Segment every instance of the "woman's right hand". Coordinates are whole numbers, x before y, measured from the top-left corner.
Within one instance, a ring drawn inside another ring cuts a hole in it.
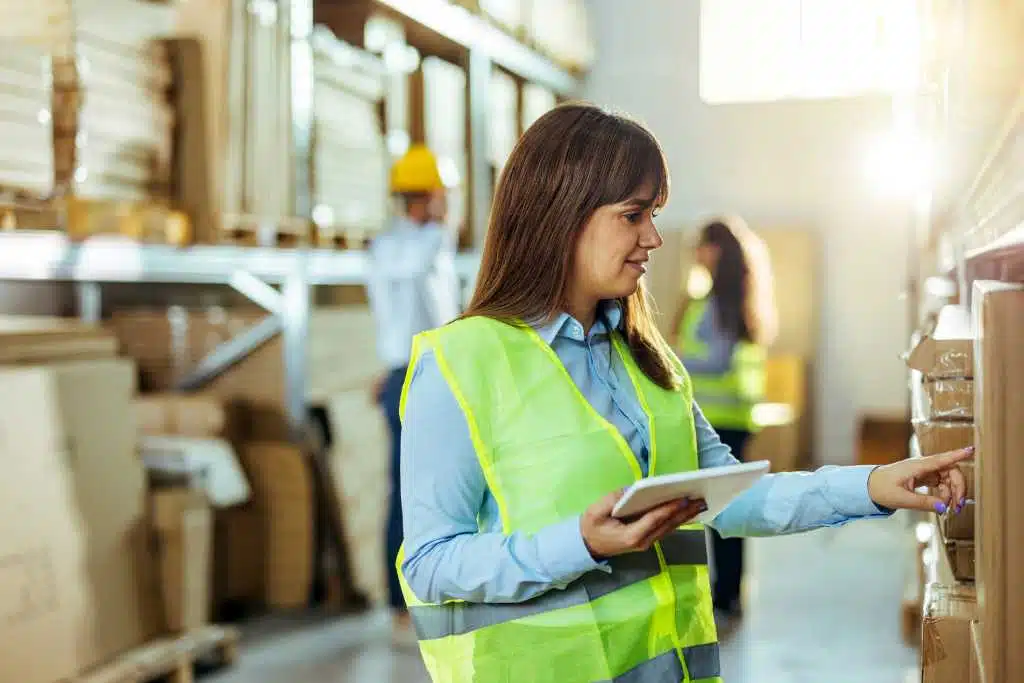
[[[669,502],[653,509],[634,519],[626,521],[611,517],[612,510],[624,492],[620,491],[609,494],[590,506],[583,514],[581,520],[581,532],[586,546],[592,557],[599,561],[623,554],[648,550],[654,543],[708,509],[704,500],[682,500]]]

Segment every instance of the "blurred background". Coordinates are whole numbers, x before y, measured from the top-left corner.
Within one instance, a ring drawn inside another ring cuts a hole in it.
[[[218,683],[280,681],[425,683],[417,651],[392,642],[386,605],[385,526],[391,486],[387,428],[371,388],[383,371],[366,286],[378,266],[366,251],[397,214],[388,171],[417,142],[429,146],[448,192],[448,222],[459,239],[453,263],[465,301],[472,289],[495,183],[522,130],[558,103],[583,99],[630,114],[647,124],[665,147],[673,195],[656,222],[666,238],[647,275],[667,334],[678,302],[708,279],[691,258],[698,230],[713,216],[738,214],[764,241],[772,266],[781,333],[767,352],[765,403],[776,417],[750,443],[746,458],[771,460],[774,471],[888,462],[978,443],[979,488],[963,516],[903,515],[800,536],[749,542],[741,617],[722,632],[725,681],[991,683],[1023,682],[1024,594],[1010,580],[1024,560],[1012,486],[1024,480],[1014,456],[1024,440],[1013,380],[1024,371],[1024,226],[1024,2],[1013,0],[137,0],[0,0],[0,667],[3,683],[188,681],[194,672]]]

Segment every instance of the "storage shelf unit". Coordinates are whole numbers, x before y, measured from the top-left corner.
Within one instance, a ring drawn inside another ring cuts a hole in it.
[[[214,246],[175,247],[155,244],[139,244],[115,238],[96,238],[77,244],[58,232],[14,232],[0,232],[0,281],[71,282],[78,286],[80,316],[89,321],[100,320],[102,284],[123,283],[201,284],[230,286],[267,311],[268,317],[212,351],[179,385],[185,391],[200,387],[276,335],[282,334],[287,383],[288,418],[297,437],[302,435],[307,415],[307,338],[312,286],[365,285],[371,268],[366,252]],[[479,258],[474,254],[460,254],[456,260],[457,273],[467,282],[474,278]]]
[[[485,20],[446,0],[376,0],[380,4],[389,8],[433,31],[444,38],[473,51],[478,51],[491,61],[526,80],[541,84],[562,95],[571,95],[578,89],[579,83],[574,75]]]
[[[118,239],[93,239],[80,243],[72,242],[59,232],[0,232],[0,280],[56,281],[110,283],[231,284],[239,272],[244,272],[269,284],[281,284],[298,275],[310,286],[360,285],[366,283],[369,271],[368,255],[364,251],[306,250],[225,246],[193,246],[184,248],[155,244],[140,244]],[[477,255],[464,253],[457,256],[456,263],[461,278],[472,279],[478,260]]]

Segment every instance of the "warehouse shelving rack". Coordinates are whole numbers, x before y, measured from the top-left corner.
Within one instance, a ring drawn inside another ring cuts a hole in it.
[[[580,81],[577,75],[467,9],[447,0],[317,0],[317,13],[322,21],[343,39],[358,45],[362,40],[362,27],[354,18],[365,18],[376,11],[381,11],[401,22],[406,29],[408,43],[425,54],[443,57],[465,67],[467,76],[468,105],[469,187],[469,222],[472,229],[472,244],[479,248],[485,234],[492,197],[492,170],[487,153],[490,129],[491,78],[495,66],[503,69],[522,81],[544,86],[562,100],[576,96],[580,89]]]
[[[286,401],[289,423],[298,438],[304,433],[307,417],[307,336],[313,288],[322,286],[361,285],[367,282],[370,266],[366,252],[313,249],[288,249],[223,246],[195,246],[183,248],[156,244],[141,244],[118,238],[94,238],[77,244],[59,232],[0,232],[0,281],[72,283],[76,289],[80,317],[89,322],[99,322],[102,308],[102,288],[104,284],[199,284],[231,287],[267,312],[267,316],[212,351],[179,383],[182,390],[197,389],[280,333],[282,337],[287,383]],[[478,263],[477,255],[465,252],[456,258],[457,271],[465,284],[473,281]]]

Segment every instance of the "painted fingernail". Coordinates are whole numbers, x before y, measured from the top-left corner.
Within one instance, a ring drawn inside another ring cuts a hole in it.
[[[706,501],[702,500],[699,505],[698,507],[701,513],[705,512],[709,509],[707,504]]]
[[[972,453],[972,455],[975,451],[975,446],[970,446],[965,449],[968,453]]]
[[[934,507],[938,514],[944,514],[947,510],[947,506],[941,502],[936,502]]]

